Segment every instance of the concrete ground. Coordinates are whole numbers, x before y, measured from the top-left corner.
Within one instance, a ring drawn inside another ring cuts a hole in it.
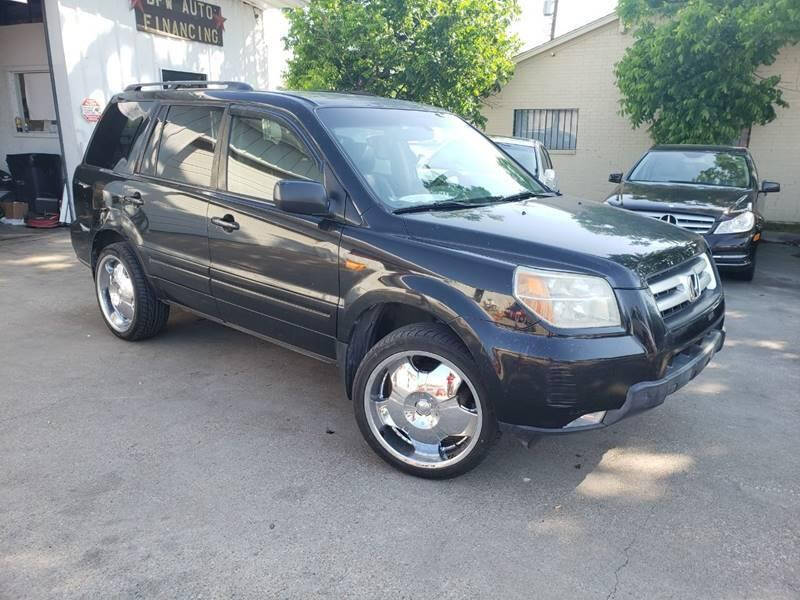
[[[544,439],[528,450],[506,435],[485,462],[467,476],[443,482],[416,479],[392,470],[370,451],[357,430],[350,405],[343,397],[334,368],[176,310],[164,334],[144,343],[123,343],[107,332],[94,301],[90,273],[75,260],[65,231],[51,235],[5,240],[0,249],[0,598],[597,598],[797,599],[800,593],[800,249],[791,246],[763,245],[757,277],[753,284],[727,281],[729,342],[703,374],[659,408],[603,431]]]

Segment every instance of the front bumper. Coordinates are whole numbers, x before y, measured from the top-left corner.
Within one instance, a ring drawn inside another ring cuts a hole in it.
[[[717,267],[721,269],[728,269],[747,268],[752,264],[754,252],[760,238],[760,231],[754,230],[746,233],[730,234],[708,234],[704,236],[710,249]]]
[[[569,426],[558,428],[546,428],[504,423],[499,424],[501,430],[521,435],[556,434],[570,433],[602,428],[606,427],[623,419],[645,411],[660,405],[665,401],[666,397],[683,387],[698,375],[709,363],[715,354],[724,346],[725,330],[723,328],[710,330],[702,339],[688,347],[674,357],[662,378],[654,381],[645,381],[629,386],[625,401],[619,408],[606,411],[604,417],[599,422],[587,425]]]

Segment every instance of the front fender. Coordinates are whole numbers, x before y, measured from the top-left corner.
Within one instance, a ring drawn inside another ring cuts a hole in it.
[[[425,311],[439,321],[446,323],[465,345],[474,359],[482,380],[492,396],[501,393],[500,376],[502,369],[502,356],[492,351],[492,338],[482,340],[482,335],[489,331],[497,330],[497,321],[507,321],[514,324],[514,328],[531,328],[532,324],[527,321],[521,322],[506,318],[508,309],[501,310],[497,307],[512,307],[515,302],[513,298],[505,295],[478,289],[420,274],[399,275],[379,277],[384,286],[374,287],[368,292],[358,295],[359,287],[354,288],[345,296],[344,309],[339,316],[339,341],[349,344],[358,325],[362,318],[374,319],[375,315],[369,313],[373,308],[385,304],[397,304],[409,306]],[[345,384],[348,390],[352,373],[358,365],[342,364]],[[363,354],[368,348],[359,348],[356,353]],[[485,333],[479,334],[477,329],[481,329]]]
[[[449,323],[459,318],[470,320],[495,320],[493,313],[495,306],[507,307],[515,303],[513,298],[494,292],[488,292],[453,282],[445,281],[432,276],[417,274],[375,274],[363,280],[363,285],[352,287],[343,298],[343,308],[338,320],[338,339],[347,342],[358,319],[369,309],[379,304],[394,303],[408,305],[426,311],[442,322]]]

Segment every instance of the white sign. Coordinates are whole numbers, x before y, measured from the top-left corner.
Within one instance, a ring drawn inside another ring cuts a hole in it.
[[[99,121],[102,111],[101,107],[98,101],[97,101],[92,98],[85,98],[80,105],[83,118],[88,122],[93,123]]]

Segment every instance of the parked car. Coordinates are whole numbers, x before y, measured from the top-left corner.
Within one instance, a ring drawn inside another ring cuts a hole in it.
[[[766,180],[759,184],[757,171],[752,157],[746,148],[723,146],[679,145],[657,145],[646,152],[627,174],[612,173],[608,180],[619,185],[605,202],[704,235],[719,268],[730,271],[747,280],[753,280],[756,263],[756,255],[764,220],[759,210],[758,201],[760,196],[780,191],[780,184]]]
[[[492,136],[491,139],[530,173],[550,189],[559,192],[559,184],[557,174],[554,168],[548,151],[540,141],[533,139],[512,137]]]
[[[371,447],[391,465],[415,475],[441,479],[468,471],[482,459],[501,429],[523,436],[599,429],[656,405],[699,373],[724,344],[724,296],[705,242],[698,235],[599,204],[553,194],[465,121],[442,110],[403,101],[332,93],[256,92],[241,83],[189,90],[174,83],[131,86],[110,101],[73,176],[77,218],[70,231],[77,257],[93,270],[100,313],[113,334],[127,341],[151,337],[164,328],[172,305],[339,366],[346,395],[352,399],[358,426]],[[115,357],[104,357],[103,368],[113,373]],[[299,381],[297,402],[305,401]]]

